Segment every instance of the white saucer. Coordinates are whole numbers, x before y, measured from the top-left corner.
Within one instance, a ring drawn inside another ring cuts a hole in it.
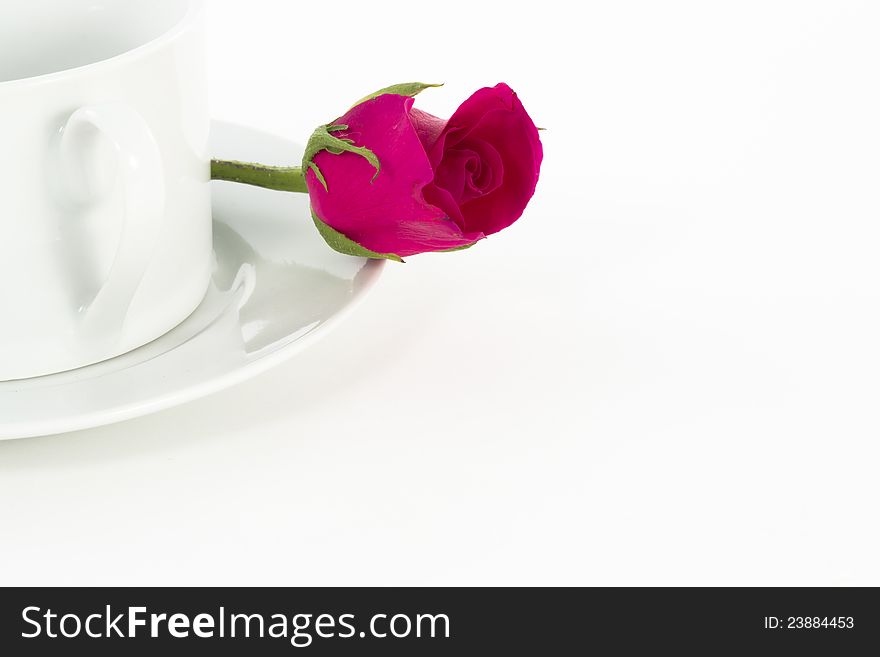
[[[213,192],[216,266],[212,284],[201,306],[183,324],[157,341],[121,357],[75,371],[18,382],[0,383],[0,440],[55,434],[113,423],[169,408],[207,395],[244,381],[282,362],[322,336],[354,307],[380,276],[384,262],[353,258],[333,252],[314,229],[305,195],[274,192],[228,183],[215,182]],[[296,161],[303,148],[285,139],[236,125],[214,123],[213,154],[217,157],[285,164]]]

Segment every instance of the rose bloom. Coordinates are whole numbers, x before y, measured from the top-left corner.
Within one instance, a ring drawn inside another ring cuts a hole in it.
[[[462,249],[506,228],[520,218],[535,191],[543,155],[539,133],[514,91],[504,83],[478,90],[446,121],[414,108],[412,97],[386,93],[356,106],[333,124],[349,127],[332,135],[373,151],[381,164],[379,174],[367,159],[355,153],[319,152],[313,160],[325,178],[326,189],[313,170],[307,172],[306,179],[315,219],[377,256],[400,258],[426,252]]]

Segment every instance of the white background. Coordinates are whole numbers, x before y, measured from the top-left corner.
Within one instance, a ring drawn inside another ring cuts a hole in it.
[[[4,584],[730,584],[880,584],[878,513],[880,445],[880,88],[878,81],[880,6],[866,2],[386,2],[210,1],[213,114],[301,140],[369,91],[403,80],[446,81],[417,101],[426,110],[446,116],[477,87],[505,80],[516,89],[543,132],[547,158],[537,196],[520,224],[466,253],[415,257],[405,266],[393,266],[355,316],[307,353],[250,383],[192,404],[125,424],[56,437],[0,444],[0,581]]]

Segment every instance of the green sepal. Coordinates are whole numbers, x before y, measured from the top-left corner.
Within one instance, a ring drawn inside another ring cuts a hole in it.
[[[336,251],[343,254],[358,257],[373,259],[383,259],[403,263],[404,261],[401,257],[395,254],[383,254],[372,251],[360,245],[334,229],[319,219],[313,209],[311,212],[313,220],[320,234],[330,247]]]
[[[302,167],[303,171],[312,171],[325,190],[329,192],[328,184],[325,177],[320,169],[314,162],[314,158],[319,152],[326,151],[336,156],[346,152],[351,152],[367,159],[376,171],[371,181],[375,181],[381,171],[381,163],[373,151],[365,147],[356,147],[351,139],[335,137],[332,133],[347,130],[348,125],[323,125],[318,127],[309,139],[303,159]],[[426,89],[444,86],[440,84],[432,84],[413,82],[389,86],[362,99],[355,106],[386,94],[394,94],[403,96],[414,97]]]
[[[325,190],[329,191],[327,182],[323,174],[314,162],[314,157],[319,153],[326,150],[332,154],[338,155],[348,151],[364,158],[377,170],[371,181],[375,181],[381,170],[381,165],[378,158],[373,151],[364,147],[355,146],[352,140],[344,138],[340,139],[330,133],[348,130],[348,125],[322,125],[315,130],[308,142],[303,159],[302,169],[313,171]]]
[[[444,84],[431,84],[416,82],[410,82],[393,85],[380,90],[358,101],[354,106],[355,107],[380,96],[388,94],[401,95],[401,96],[414,97],[423,91],[429,88],[435,88],[442,87]]]
[[[436,252],[438,253],[452,253],[467,250],[477,245],[481,240],[477,240],[479,241],[473,243],[461,246],[442,250]]]

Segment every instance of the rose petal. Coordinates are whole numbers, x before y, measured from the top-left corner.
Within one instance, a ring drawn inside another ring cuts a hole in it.
[[[479,166],[468,179],[468,191],[461,199],[462,203],[490,194],[501,186],[504,180],[504,165],[503,158],[495,147],[486,140],[472,137],[461,143],[459,148],[467,147],[469,151],[474,153]]]
[[[479,156],[476,152],[466,149],[456,149],[446,153],[444,158],[435,171],[434,184],[448,191],[456,202],[460,204],[467,188],[470,175],[467,169],[469,164],[479,160]]]
[[[483,196],[462,204],[461,210],[464,221],[460,225],[463,230],[479,230],[487,234],[494,234],[509,226],[520,218],[535,192],[540,173],[542,150],[536,129],[530,118],[524,112],[492,112],[472,131],[468,139],[479,137],[494,144],[504,164],[504,179],[502,185],[490,195]]]
[[[430,152],[432,148],[442,134],[448,122],[416,108],[410,109],[410,119],[426,151]]]
[[[444,180],[437,180],[425,189],[426,199],[446,211],[465,232],[478,231],[488,235],[496,233],[514,223],[521,215],[535,191],[543,157],[543,151],[537,129],[516,95],[510,87],[502,83],[493,88],[480,89],[466,100],[447,123],[442,134],[435,140],[429,151],[429,159],[435,168],[441,165],[444,157],[452,150],[480,140],[492,145],[501,158],[503,169],[503,182],[492,193],[470,199],[455,199],[455,194],[442,189]],[[459,207],[452,208],[451,202],[461,201]]]

